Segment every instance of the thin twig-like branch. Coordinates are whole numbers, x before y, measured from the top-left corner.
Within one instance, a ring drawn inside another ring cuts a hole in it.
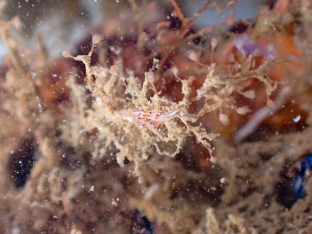
[[[210,4],[211,4],[211,0],[208,0],[195,14],[191,19],[188,19],[186,24],[182,27],[180,35],[181,35],[182,38],[186,33],[187,33],[189,29],[199,17],[204,11],[208,9]]]
[[[171,0],[171,2],[176,11],[176,12],[178,16],[182,22],[183,25],[185,25],[187,21],[187,20],[182,12],[181,8],[179,7],[176,1],[177,0]]]
[[[172,53],[180,44],[184,42],[183,38],[189,30],[189,29],[191,26],[198,18],[201,14],[203,12],[208,9],[211,2],[211,0],[208,0],[199,10],[191,19],[186,19],[180,8],[177,3],[176,0],[171,0],[171,2],[175,9],[178,15],[182,22],[182,27],[180,31],[179,38],[179,39],[175,45],[166,53],[160,63],[160,64],[159,68],[157,72],[157,76],[162,73],[163,70],[165,65],[169,59]],[[197,36],[196,34],[195,39]]]
[[[143,26],[141,21],[140,20],[140,14],[138,5],[136,1],[137,0],[128,0],[135,14],[135,19],[137,26],[138,31],[138,35],[141,35],[143,31]],[[138,48],[141,49],[143,48]]]

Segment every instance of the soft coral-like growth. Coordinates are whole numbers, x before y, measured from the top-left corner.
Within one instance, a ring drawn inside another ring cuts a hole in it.
[[[261,65],[256,68],[254,56],[249,56],[234,72],[229,73],[225,66],[214,63],[207,65],[200,64],[202,68],[196,71],[201,73],[201,85],[194,90],[193,81],[197,78],[189,77],[181,79],[173,67],[173,73],[181,86],[180,92],[182,96],[181,100],[177,101],[167,96],[162,94],[162,90],[157,90],[155,83],[158,76],[158,81],[163,79],[158,72],[162,63],[155,60],[152,69],[145,73],[143,83],[131,72],[125,72],[120,59],[115,61],[114,65],[109,68],[99,65],[91,65],[91,58],[99,38],[98,34],[92,37],[92,46],[90,52],[86,55],[71,56],[66,50],[63,55],[85,64],[87,87],[92,93],[95,100],[82,121],[85,125],[83,129],[96,130],[102,140],[103,148],[108,148],[113,145],[117,150],[117,160],[122,166],[126,158],[135,162],[137,170],[140,163],[151,155],[159,154],[173,157],[180,152],[186,139],[191,136],[195,136],[197,142],[203,145],[209,153],[211,162],[217,161],[213,155],[213,149],[210,142],[217,137],[219,133],[210,133],[203,125],[200,118],[214,111],[219,111],[219,120],[225,125],[227,116],[221,112],[223,108],[236,109],[238,114],[244,115],[249,111],[248,107],[237,107],[232,98],[233,92],[239,92],[241,86],[248,87],[248,79],[256,79],[263,83],[266,88],[267,98],[276,89],[276,85],[267,74],[271,68],[270,64],[273,60],[267,60]],[[251,90],[244,92],[244,96],[252,96]],[[194,105],[200,106],[194,111],[189,110]],[[72,82],[71,87],[75,86]]]

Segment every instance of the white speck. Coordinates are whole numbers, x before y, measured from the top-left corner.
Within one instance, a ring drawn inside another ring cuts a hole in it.
[[[225,178],[224,177],[220,179],[220,181],[223,185],[225,182]]]
[[[39,103],[38,105],[39,113],[42,113],[43,112],[43,108],[41,104]]]
[[[133,122],[133,117],[123,117],[123,119],[129,121],[129,122]]]
[[[112,205],[117,206],[117,204],[115,200],[113,198],[112,200]]]
[[[294,118],[293,119],[294,122],[297,123],[300,121],[301,117],[299,114],[298,116],[297,116]]]
[[[150,200],[155,192],[158,190],[160,186],[158,184],[154,184],[150,186],[147,190],[144,196],[144,199]]]
[[[11,231],[12,234],[18,234],[22,233],[20,228],[18,227],[13,227]]]
[[[92,185],[89,190],[89,192],[93,192],[94,190],[94,186]]]

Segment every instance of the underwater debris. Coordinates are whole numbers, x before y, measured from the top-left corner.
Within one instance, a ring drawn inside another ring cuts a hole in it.
[[[132,229],[133,233],[151,234],[156,234],[154,230],[155,229],[154,224],[149,221],[146,216],[143,216],[140,211],[136,210],[133,210],[135,219],[133,228]]]
[[[297,199],[304,198],[306,195],[306,190],[304,185],[308,179],[312,171],[312,155],[309,155],[305,157],[298,162],[296,164],[291,170],[293,172],[291,172],[294,176],[295,181],[294,182],[293,189],[296,196],[296,199],[294,202],[298,200]]]
[[[247,35],[243,35],[234,39],[233,45],[244,55],[258,54],[263,56],[265,58],[277,58],[278,56],[276,49],[275,50],[274,45],[269,43],[264,45],[258,44],[260,43],[257,44],[249,37]]]
[[[26,183],[31,171],[32,167],[35,162],[34,155],[35,151],[35,147],[32,139],[24,139],[16,150],[11,153],[10,159],[8,167],[10,173],[16,189],[18,189],[23,187]]]

